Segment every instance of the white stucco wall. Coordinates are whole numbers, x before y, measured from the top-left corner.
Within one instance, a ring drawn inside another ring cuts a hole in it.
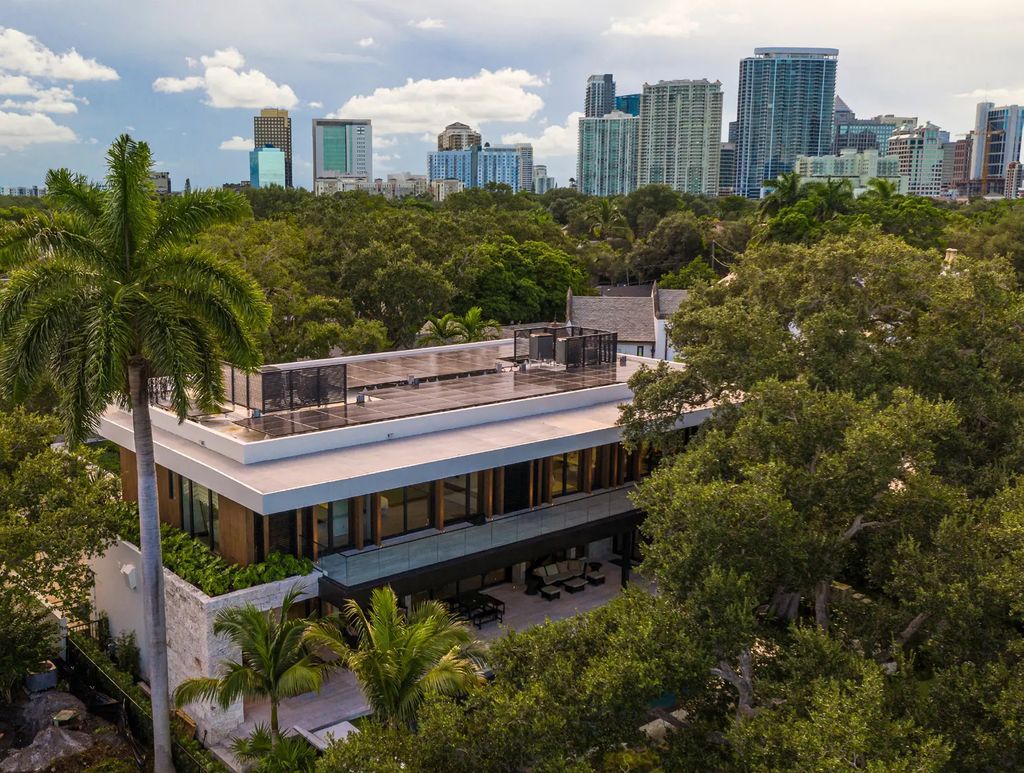
[[[220,610],[250,603],[262,610],[278,609],[285,594],[298,582],[304,589],[303,600],[317,595],[317,573],[270,583],[212,598],[165,568],[164,572],[167,630],[169,683],[172,692],[184,679],[201,676],[215,676],[222,660],[238,658],[240,652],[227,639],[213,635],[213,621]],[[95,573],[94,604],[96,609],[108,615],[112,635],[133,630],[140,646],[142,674],[149,673],[146,658],[142,608],[140,554],[137,546],[120,540],[104,554],[90,562]],[[193,704],[186,709],[199,725],[199,738],[209,745],[220,742],[245,719],[242,703],[238,702],[224,712],[209,705]],[[123,567],[135,567],[137,588],[132,589],[122,571]]]

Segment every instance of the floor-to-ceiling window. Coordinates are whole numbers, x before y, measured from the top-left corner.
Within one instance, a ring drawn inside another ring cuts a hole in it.
[[[581,451],[574,451],[552,457],[551,471],[551,497],[555,498],[579,492],[581,488]]]
[[[180,502],[183,530],[193,537],[202,541],[215,551],[219,550],[220,545],[219,524],[219,506],[218,495],[205,487],[179,475],[180,487]]]
[[[318,552],[344,549],[352,546],[353,540],[352,508],[350,500],[344,499],[318,505],[314,508],[316,523],[316,540],[318,544]]]
[[[387,538],[427,528],[433,525],[434,517],[432,484],[427,482],[384,491],[380,495],[381,519],[381,538]]]
[[[441,483],[443,487],[444,511],[444,520],[446,525],[469,519],[483,515],[484,509],[482,479],[482,473],[471,473],[444,479]]]

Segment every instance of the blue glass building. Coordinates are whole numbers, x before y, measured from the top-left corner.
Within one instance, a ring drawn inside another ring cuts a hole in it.
[[[250,152],[250,185],[254,188],[264,188],[273,185],[286,187],[286,156],[285,152],[271,145],[266,145]]]
[[[741,60],[737,110],[736,194],[758,199],[762,194],[765,182],[792,170],[796,157],[801,155],[814,156],[827,155],[831,150],[838,49],[824,48],[756,48],[754,56]]]
[[[430,181],[449,179],[460,180],[466,188],[483,187],[491,183],[508,185],[515,191],[519,190],[519,156],[514,146],[486,146],[459,150],[433,151],[428,154],[428,177]]]
[[[641,93],[637,93],[615,96],[615,110],[634,116],[640,116]]]

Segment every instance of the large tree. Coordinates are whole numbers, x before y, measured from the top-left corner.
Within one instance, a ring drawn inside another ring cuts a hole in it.
[[[123,134],[109,147],[105,185],[101,188],[64,169],[50,171],[46,181],[51,212],[21,221],[0,233],[0,264],[10,277],[0,292],[0,384],[17,398],[48,374],[60,396],[60,414],[68,441],[77,444],[89,436],[111,401],[131,407],[138,477],[143,596],[154,727],[154,767],[160,771],[172,770],[162,567],[152,428],[150,420],[151,378],[164,378],[169,388],[169,408],[183,422],[193,408],[212,412],[223,399],[222,359],[248,371],[260,365],[257,335],[268,325],[270,309],[256,283],[234,262],[216,257],[195,244],[195,235],[211,224],[242,217],[249,212],[245,199],[225,191],[202,191],[158,200],[149,177],[153,159],[148,145]]]

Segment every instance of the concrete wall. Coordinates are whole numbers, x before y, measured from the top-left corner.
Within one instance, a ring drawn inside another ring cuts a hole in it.
[[[316,574],[266,584],[212,598],[165,568],[164,572],[167,630],[169,681],[172,690],[185,679],[200,676],[216,676],[220,662],[226,659],[237,659],[240,653],[227,639],[213,635],[213,621],[220,610],[250,603],[262,610],[278,609],[285,593],[299,582],[306,589],[302,599],[315,597],[317,592]],[[94,603],[97,610],[108,614],[112,635],[133,630],[140,646],[142,674],[148,673],[145,651],[141,588],[141,557],[137,546],[120,540],[104,554],[90,562],[95,574]],[[199,724],[199,738],[208,744],[215,744],[226,738],[245,718],[242,703],[238,702],[225,711],[206,705],[193,704],[186,710]],[[126,567],[129,575],[134,568],[136,587],[132,589],[124,571]]]

